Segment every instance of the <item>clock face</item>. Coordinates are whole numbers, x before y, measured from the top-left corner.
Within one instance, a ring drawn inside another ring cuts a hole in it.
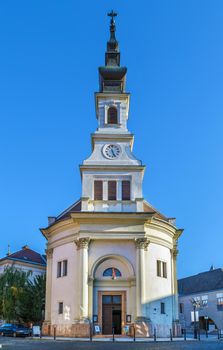
[[[120,155],[121,151],[121,147],[119,145],[115,144],[108,144],[110,145],[105,145],[103,148],[103,153],[106,158],[110,159],[114,159],[118,157]]]

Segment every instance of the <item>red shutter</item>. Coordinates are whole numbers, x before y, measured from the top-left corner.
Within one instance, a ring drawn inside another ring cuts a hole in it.
[[[103,198],[103,182],[101,180],[97,180],[95,181],[94,182],[94,200],[102,200]]]
[[[122,200],[130,200],[130,181],[122,181]]]
[[[116,200],[116,181],[108,181],[108,200]]]
[[[108,110],[108,124],[116,124],[118,123],[117,118],[117,109],[114,107],[110,107]]]

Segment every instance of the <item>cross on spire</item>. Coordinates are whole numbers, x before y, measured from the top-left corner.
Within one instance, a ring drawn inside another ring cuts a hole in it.
[[[112,10],[111,12],[107,14],[110,18],[111,16],[111,24],[115,24],[115,20],[114,19],[117,15],[117,13]]]

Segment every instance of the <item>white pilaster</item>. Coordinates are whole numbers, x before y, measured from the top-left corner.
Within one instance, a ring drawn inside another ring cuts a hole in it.
[[[122,200],[122,181],[121,180],[117,180],[117,200]]]
[[[178,299],[178,292],[177,273],[177,266],[176,268],[178,250],[176,244],[173,249],[171,251],[172,269],[172,275],[173,291],[174,295],[173,296],[173,315],[174,321],[175,321],[179,320],[179,316]]]
[[[80,275],[79,273],[80,279],[79,283],[80,301],[80,320],[84,321],[89,319],[88,318],[88,267],[88,248],[90,240],[89,238],[81,238],[76,241],[75,242],[79,251],[79,269]]]
[[[45,321],[47,322],[51,322],[51,304],[52,286],[52,265],[53,249],[51,248],[46,250],[47,260],[46,279],[46,292],[45,311]]]
[[[136,318],[141,318],[146,316],[144,304],[145,304],[145,253],[145,249],[146,251],[149,244],[149,242],[147,238],[140,238],[135,240],[136,247],[137,251],[136,262]]]

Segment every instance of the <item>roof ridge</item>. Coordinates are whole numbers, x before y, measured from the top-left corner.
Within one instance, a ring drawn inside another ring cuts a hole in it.
[[[56,220],[60,219],[60,217],[61,217],[71,210],[72,208],[80,202],[81,202],[81,198],[78,199],[78,200],[68,207],[62,212],[57,216],[56,215]]]

